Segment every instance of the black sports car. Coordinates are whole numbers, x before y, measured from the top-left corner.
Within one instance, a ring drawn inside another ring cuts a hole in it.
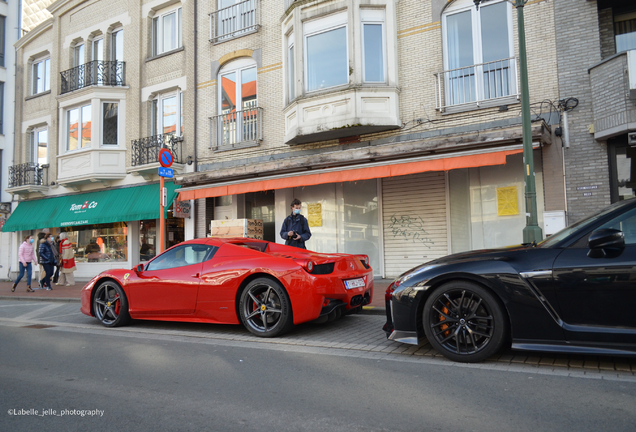
[[[390,285],[386,292],[387,320],[384,329],[389,339],[418,345],[425,336],[433,347],[451,360],[465,362],[478,362],[490,357],[506,343],[511,343],[513,349],[573,353],[587,353],[617,355],[636,355],[636,198],[616,203],[588,218],[578,222],[537,244],[528,244],[502,249],[474,251],[452,255],[426,263],[403,274]]]

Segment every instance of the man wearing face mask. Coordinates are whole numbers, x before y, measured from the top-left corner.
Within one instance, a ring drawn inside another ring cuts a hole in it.
[[[307,220],[304,216],[300,214],[301,208],[301,201],[297,199],[294,199],[291,204],[292,213],[284,221],[280,232],[281,238],[285,240],[285,244],[288,245],[306,249],[305,242],[310,239],[311,235]]]

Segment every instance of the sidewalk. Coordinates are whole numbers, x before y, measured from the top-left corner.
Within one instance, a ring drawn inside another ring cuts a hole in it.
[[[32,282],[32,288],[36,291],[32,293],[26,292],[26,288],[25,277],[18,285],[15,292],[11,292],[12,282],[8,281],[0,281],[0,300],[26,300],[45,301],[68,302],[80,302],[80,292],[83,287],[88,281],[87,279],[80,280],[76,278],[76,282],[75,286],[57,286],[53,285],[53,289],[50,291],[38,289],[37,279]],[[391,279],[376,279],[374,282],[374,294],[372,304],[363,307],[363,313],[385,315],[384,291],[392,281]]]

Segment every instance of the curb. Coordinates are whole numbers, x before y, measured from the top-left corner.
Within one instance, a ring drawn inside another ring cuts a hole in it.
[[[380,315],[385,316],[386,314],[385,308],[379,308],[371,306],[363,306],[362,311],[361,309],[360,314],[371,315]]]
[[[59,298],[61,297],[55,298],[41,297],[23,296],[0,296],[0,300],[4,300],[27,301],[33,301],[54,302],[75,303],[79,303],[82,301],[77,298]]]

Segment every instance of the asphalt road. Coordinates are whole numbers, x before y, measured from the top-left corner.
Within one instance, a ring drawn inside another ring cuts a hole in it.
[[[267,340],[253,338],[241,327],[149,322],[140,322],[123,329],[103,329],[95,320],[77,313],[77,304],[63,304],[0,302],[0,431],[266,431],[591,431],[634,431],[636,424],[636,377],[632,374],[579,371],[522,364],[501,366],[498,362],[464,366],[432,356],[408,356],[390,349],[362,349],[336,341],[351,333],[369,346],[383,317],[366,315],[347,317],[331,324],[299,326],[289,337]],[[388,348],[396,347],[394,342],[384,342]]]

